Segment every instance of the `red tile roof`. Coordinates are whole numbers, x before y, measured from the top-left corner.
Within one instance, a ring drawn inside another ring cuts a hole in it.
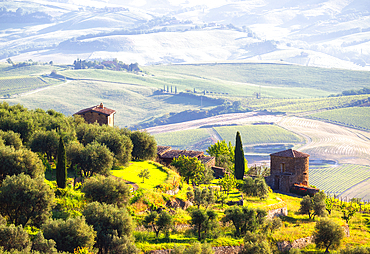
[[[171,150],[171,146],[157,146],[157,154],[160,155],[161,155],[170,150]]]
[[[303,153],[295,150],[289,149],[288,150],[282,151],[275,153],[269,155],[272,156],[285,157],[296,158],[305,158],[310,156],[309,154]]]
[[[160,158],[167,159],[177,158],[181,155],[189,157],[196,157],[200,156],[204,154],[205,153],[200,151],[196,151],[178,150],[169,150],[160,156]]]
[[[207,156],[202,156],[198,159],[201,160],[203,164],[205,164],[213,160],[215,160],[215,157]]]
[[[104,107],[103,103],[102,103],[99,105],[84,109],[81,110],[74,114],[79,114],[77,115],[83,114],[89,112],[94,112],[106,115],[108,115],[108,116],[113,114],[117,112],[116,111],[112,109],[107,109],[109,108]]]

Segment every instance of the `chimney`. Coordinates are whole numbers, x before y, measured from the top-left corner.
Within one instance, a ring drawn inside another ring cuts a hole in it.
[[[103,103],[100,103],[99,108],[104,108]]]

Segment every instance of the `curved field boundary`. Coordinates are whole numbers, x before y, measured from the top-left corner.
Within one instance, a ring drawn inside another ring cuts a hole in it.
[[[326,159],[335,160],[341,163],[348,163],[370,165],[370,141],[366,138],[368,134],[360,131],[332,124],[309,119],[294,117],[286,117],[278,124],[283,127],[296,133],[304,135],[311,139],[311,143],[305,145],[301,150],[311,155],[311,159]]]
[[[326,192],[329,193],[343,196],[346,191],[348,196],[349,194],[348,190],[361,183],[370,179],[370,167],[363,165],[347,164],[332,167],[310,168],[309,179],[309,183]],[[370,189],[368,188],[363,189],[357,188],[352,191],[352,196],[356,196],[357,192],[361,192],[364,197],[370,195]]]

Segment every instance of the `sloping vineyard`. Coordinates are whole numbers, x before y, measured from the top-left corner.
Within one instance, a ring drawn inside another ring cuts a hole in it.
[[[49,85],[40,78],[36,77],[8,77],[6,78],[0,78],[0,97],[9,97],[13,95],[26,92],[43,87],[48,86]]]
[[[362,131],[358,131],[354,132],[347,128],[340,126],[315,120],[291,117],[283,120],[278,124],[285,128],[292,131],[303,135],[310,139],[308,143],[300,149],[304,152],[310,154],[311,158],[315,158],[335,160],[341,163],[348,163],[369,165],[370,147],[370,141],[362,135],[357,134]]]
[[[339,195],[343,193],[347,190],[365,180],[370,178],[370,166],[351,164],[345,164],[340,166],[316,167],[310,168],[309,179],[309,183],[326,192],[332,194]],[[356,193],[352,193],[350,198],[356,196]],[[370,194],[370,189],[367,188],[367,195]],[[363,193],[365,197],[366,193]]]
[[[348,108],[337,109],[316,113],[309,116],[314,119],[328,121],[332,123],[345,125],[349,127],[357,128],[359,129],[370,130],[370,107],[352,107]]]
[[[234,145],[235,141],[236,132],[238,131],[241,133],[243,145],[251,144],[270,143],[299,143],[303,141],[299,136],[278,126],[272,125],[248,125],[244,126],[239,126],[217,127],[214,128],[222,138],[228,142],[231,141]]]
[[[299,113],[303,112],[307,112],[326,109],[338,108],[351,106],[355,106],[361,100],[367,99],[370,96],[366,95],[355,95],[353,96],[329,97],[320,98],[304,99],[284,99],[264,98],[259,100],[251,99],[247,99],[242,102],[243,106],[249,107],[254,110],[264,110],[264,109],[281,112]]]

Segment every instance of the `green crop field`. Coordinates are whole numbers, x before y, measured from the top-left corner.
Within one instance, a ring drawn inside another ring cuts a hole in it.
[[[11,95],[17,94],[29,91],[35,89],[47,86],[49,85],[46,82],[41,79],[37,77],[30,77],[24,76],[22,77],[18,77],[0,78],[0,96],[7,97]]]
[[[322,190],[329,193],[338,195],[344,192],[348,189],[361,182],[369,178],[370,178],[370,168],[369,166],[350,164],[346,164],[338,166],[316,167],[310,168],[309,183],[311,185],[313,185]],[[367,192],[370,192],[369,188]]]
[[[139,187],[147,189],[151,189],[165,181],[167,177],[167,173],[163,171],[162,171],[156,166],[147,162],[148,161],[145,161],[141,162],[131,162],[129,166],[120,170],[113,170],[111,171],[113,176],[119,177],[125,180],[133,182],[139,185]],[[150,172],[150,178],[144,180],[144,183],[142,182],[142,178],[138,177],[138,175],[142,169],[148,169]]]
[[[190,130],[180,131],[156,134],[152,135],[154,136],[156,140],[158,145],[169,146],[170,146],[174,149],[180,149],[178,150],[186,149],[201,141],[211,137],[207,129],[194,129]]]
[[[328,121],[333,123],[337,123],[345,125],[352,127],[370,130],[370,107],[352,107],[350,108],[346,108],[330,110],[313,114],[309,116],[314,119]]]
[[[264,143],[299,143],[303,141],[299,136],[280,127],[272,125],[250,125],[246,126],[239,126],[217,127],[214,128],[222,138],[227,142],[231,141],[235,145],[235,139],[236,133],[238,130],[241,134],[242,140],[243,145],[257,144]]]

